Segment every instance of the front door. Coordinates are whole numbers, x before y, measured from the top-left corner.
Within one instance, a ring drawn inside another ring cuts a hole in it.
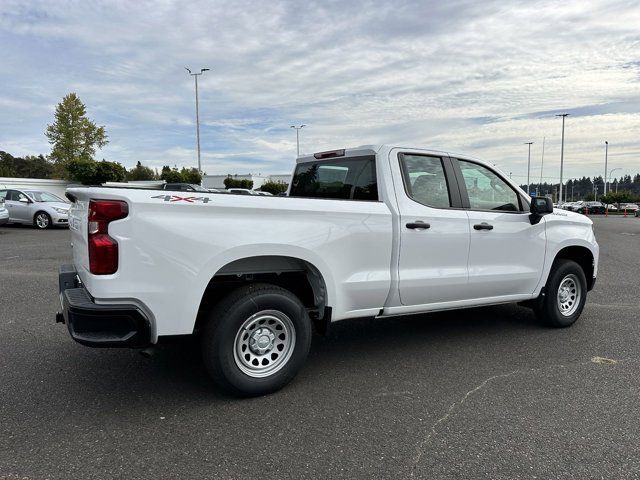
[[[5,201],[10,217],[10,222],[31,223],[30,212],[30,201],[25,194],[16,190],[9,190]],[[21,201],[19,200],[24,198],[28,202]]]
[[[465,160],[458,160],[459,170],[464,181],[462,196],[468,195],[468,218],[470,235],[469,264],[469,294],[474,298],[484,298],[513,295],[524,295],[533,293],[540,279],[545,257],[546,238],[544,218],[534,226],[530,223],[528,206],[516,190],[496,172],[481,164]]]

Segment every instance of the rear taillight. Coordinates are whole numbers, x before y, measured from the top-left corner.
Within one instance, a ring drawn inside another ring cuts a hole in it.
[[[107,200],[90,200],[89,204],[88,221],[88,243],[89,261],[90,273],[97,275],[103,275],[112,274],[116,272],[118,268],[118,242],[108,235],[108,226],[110,222],[124,218],[128,215],[128,207],[127,203],[123,201]]]

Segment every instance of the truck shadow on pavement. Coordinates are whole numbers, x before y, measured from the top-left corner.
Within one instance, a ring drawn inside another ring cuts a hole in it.
[[[314,335],[310,355],[301,373],[284,391],[303,391],[312,384],[325,381],[329,371],[333,383],[349,383],[352,377],[375,374],[383,379],[387,375],[394,376],[393,369],[387,368],[392,358],[394,365],[403,367],[408,373],[419,364],[421,370],[425,363],[439,363],[451,360],[452,356],[476,355],[480,353],[495,354],[502,349],[518,350],[525,339],[548,335],[551,330],[541,325],[529,309],[512,305],[507,305],[383,319],[355,319],[333,324],[328,336]],[[228,397],[217,391],[208,376],[201,361],[198,339],[194,338],[177,344],[159,345],[148,359],[135,350],[95,350],[77,346],[70,360],[78,376],[84,377],[83,386],[98,393],[117,390],[118,394],[159,398],[180,398],[180,402],[201,401],[209,403],[213,400],[228,401]]]

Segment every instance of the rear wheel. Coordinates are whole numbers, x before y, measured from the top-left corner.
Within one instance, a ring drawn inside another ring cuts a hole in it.
[[[587,286],[584,272],[578,263],[567,259],[560,259],[553,265],[546,287],[546,294],[539,305],[535,310],[538,317],[550,326],[560,328],[571,326],[579,317],[586,301]]]
[[[51,227],[52,223],[51,217],[45,212],[37,212],[34,218],[34,225],[39,229],[46,229]]]
[[[311,341],[311,323],[305,308],[297,297],[287,290],[270,284],[252,284],[237,289],[213,308],[204,329],[202,340],[202,349],[205,366],[217,385],[229,393],[239,396],[254,396],[267,394],[280,389],[292,380],[302,366],[307,356]]]

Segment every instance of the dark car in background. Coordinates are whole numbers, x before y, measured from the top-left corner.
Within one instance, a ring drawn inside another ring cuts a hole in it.
[[[162,190],[177,191],[195,192],[206,193],[212,193],[207,189],[197,184],[181,183],[164,183],[161,188]]]
[[[582,214],[605,214],[606,210],[605,205],[600,202],[596,201],[588,201],[579,206],[575,211]]]

